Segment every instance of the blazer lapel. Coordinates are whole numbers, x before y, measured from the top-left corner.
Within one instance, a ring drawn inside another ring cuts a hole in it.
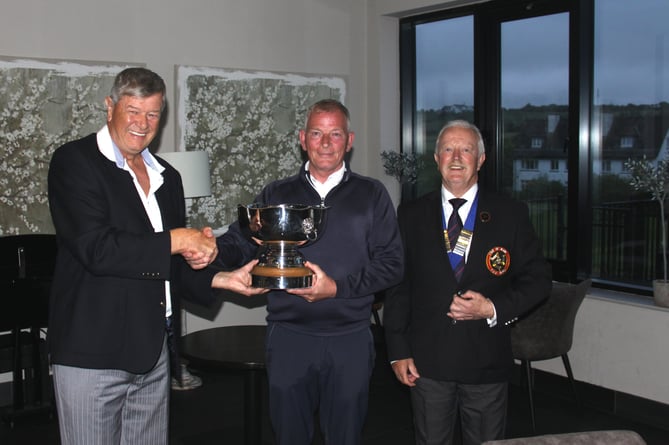
[[[455,276],[452,269],[449,258],[444,237],[443,214],[443,210],[440,191],[433,193],[428,204],[425,217],[426,223],[426,234],[429,238],[429,245],[435,246],[435,258],[429,259],[432,261],[437,261],[443,265],[443,269],[450,271],[450,277],[455,281]]]

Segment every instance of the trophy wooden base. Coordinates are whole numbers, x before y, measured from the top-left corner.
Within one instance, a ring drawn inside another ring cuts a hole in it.
[[[283,267],[285,268],[256,265],[251,271],[252,279],[252,287],[271,289],[283,289],[304,288],[312,286],[312,278],[313,274],[310,269],[303,267]]]

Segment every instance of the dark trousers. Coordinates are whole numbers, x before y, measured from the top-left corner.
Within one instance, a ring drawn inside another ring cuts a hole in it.
[[[269,324],[266,345],[267,349],[266,361],[269,384],[269,407],[270,417],[278,445],[310,445],[313,439],[315,413],[319,416],[321,430],[327,445],[355,445],[361,443],[361,432],[367,412],[369,384],[375,358],[373,338],[369,328],[343,335],[327,336],[308,335],[294,331],[277,324]]]
[[[453,443],[453,436],[456,418],[460,415],[463,445],[478,445],[488,440],[503,439],[506,421],[508,390],[508,383],[478,384],[464,384],[439,381],[421,377],[416,382],[416,386],[410,389],[414,418],[416,445],[448,445]]]

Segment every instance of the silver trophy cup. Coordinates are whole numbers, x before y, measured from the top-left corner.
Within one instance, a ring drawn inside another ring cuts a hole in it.
[[[304,265],[305,259],[298,250],[300,246],[316,241],[321,234],[324,226],[326,210],[326,206],[312,206],[288,204],[268,205],[256,203],[249,205],[238,205],[238,212],[239,222],[242,230],[248,230],[253,238],[260,246],[257,256],[259,261],[252,271],[252,287],[279,289],[302,288],[311,286],[313,273]]]

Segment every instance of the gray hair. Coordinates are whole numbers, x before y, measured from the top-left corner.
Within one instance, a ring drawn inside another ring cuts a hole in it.
[[[159,75],[150,70],[140,67],[126,68],[118,74],[111,89],[110,96],[114,104],[118,103],[121,97],[125,96],[140,97],[144,98],[158,94],[162,95],[162,102],[161,111],[165,106],[165,102],[166,88],[165,83]]]
[[[309,119],[315,113],[326,112],[330,113],[337,112],[341,112],[346,118],[346,122],[347,126],[346,131],[350,133],[351,129],[350,114],[346,106],[339,101],[334,99],[322,99],[309,107],[306,113],[303,129],[306,130]]]
[[[480,156],[485,153],[485,147],[482,135],[478,127],[471,123],[465,120],[458,119],[447,122],[442,128],[439,133],[436,140],[435,147],[435,154],[439,154],[439,145],[443,134],[448,130],[455,127],[460,128],[467,129],[473,132],[477,139],[477,143],[478,155]]]

